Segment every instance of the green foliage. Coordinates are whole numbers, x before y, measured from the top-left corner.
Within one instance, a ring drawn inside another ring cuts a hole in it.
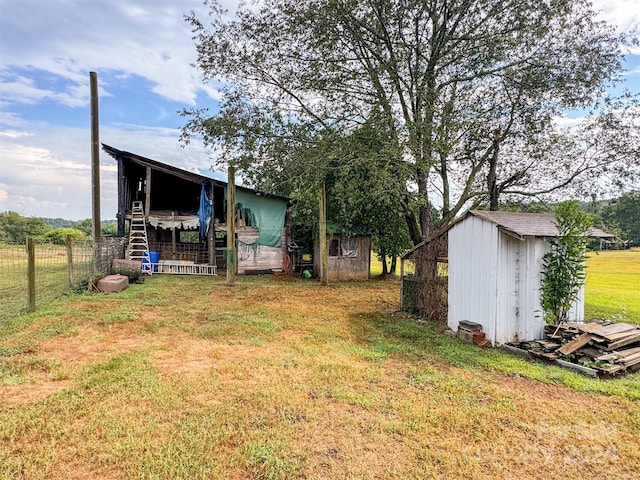
[[[83,232],[89,237],[91,237],[93,233],[93,225],[92,220],[91,218],[87,218],[74,223],[76,224],[73,227]]]
[[[86,237],[85,233],[81,231],[74,228],[58,228],[49,231],[43,236],[44,240],[51,241],[58,243],[64,243],[69,235],[72,239],[81,239]]]
[[[622,195],[618,198],[604,204],[600,209],[598,213],[598,218],[604,227],[619,232],[622,241],[628,241],[631,246],[636,246],[640,245],[640,190],[635,190]]]
[[[42,238],[51,228],[43,219],[35,217],[24,217],[13,211],[0,213],[0,241],[8,243],[24,244],[27,237]]]
[[[631,111],[611,102],[602,106],[576,135],[556,129],[552,119],[566,108],[591,107],[604,86],[619,76],[625,38],[597,20],[588,0],[560,0],[552,2],[509,2],[452,0],[424,2],[391,0],[304,0],[239,4],[237,15],[228,15],[219,1],[211,0],[207,23],[192,14],[186,17],[192,27],[198,55],[196,63],[206,80],[222,80],[227,86],[220,111],[213,118],[203,108],[183,112],[190,119],[183,129],[183,142],[196,135],[253,178],[266,177],[274,184],[298,161],[297,180],[287,188],[293,198],[302,200],[313,194],[316,185],[341,168],[352,171],[348,179],[373,181],[390,188],[389,175],[399,183],[388,190],[400,193],[401,211],[414,244],[433,229],[431,207],[441,204],[441,221],[446,224],[470,206],[486,203],[489,172],[495,178],[495,192],[504,196],[544,194],[580,181],[593,180],[602,170],[619,173],[636,168],[630,160],[640,144],[637,126],[620,113]],[[373,161],[352,168],[351,147],[360,159],[373,159],[380,136],[389,137],[381,151],[389,162]],[[357,199],[335,205],[340,214],[349,215]],[[373,118],[374,139],[368,153],[361,141],[370,136],[369,125]],[[339,189],[345,178],[341,171],[336,177]],[[371,190],[371,199],[381,192],[380,188]],[[353,190],[347,181],[344,191]]]
[[[568,319],[568,313],[576,299],[586,277],[586,248],[590,240],[587,234],[592,225],[592,218],[578,207],[578,203],[573,201],[566,201],[555,207],[556,223],[558,231],[558,236],[549,239],[550,249],[543,257],[543,263],[541,287],[541,304],[546,322],[552,324],[563,322]]]

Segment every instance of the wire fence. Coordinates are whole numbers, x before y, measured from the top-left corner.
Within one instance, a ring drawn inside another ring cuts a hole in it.
[[[28,240],[26,244],[0,244],[0,322],[4,321],[28,311],[34,310],[52,300],[73,292],[86,291],[94,276],[110,274],[113,259],[124,257],[124,243],[122,239],[108,238],[95,245],[91,240],[67,238],[66,242],[41,243]]]

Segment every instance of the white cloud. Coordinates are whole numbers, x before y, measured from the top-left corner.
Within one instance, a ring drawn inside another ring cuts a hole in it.
[[[210,89],[203,88],[201,80],[190,64],[194,62],[196,54],[189,25],[184,20],[183,15],[194,9],[202,19],[207,19],[207,10],[200,0],[184,0],[177,2],[172,0],[136,1],[125,0],[93,1],[73,0],[45,6],[41,0],[14,0],[1,5],[3,13],[0,17],[0,44],[2,51],[0,58],[0,71],[14,66],[35,67],[64,78],[73,84],[68,91],[55,98],[68,106],[87,105],[87,71],[122,72],[122,76],[137,75],[152,82],[154,92],[170,100],[193,104],[199,91],[211,94]],[[28,85],[19,83],[12,88],[22,87],[22,99],[36,101],[50,92],[36,88],[27,89]]]
[[[35,104],[44,98],[54,96],[53,92],[36,87],[33,80],[22,76],[18,76],[10,81],[0,81],[0,95],[5,98],[18,103],[31,104]]]
[[[91,168],[89,132],[85,129],[51,125],[43,123],[31,125],[31,131],[8,135],[0,135],[0,211],[12,210],[26,216],[59,217],[76,220],[91,217]],[[100,141],[119,149],[125,150],[191,171],[208,170],[211,164],[206,151],[200,143],[195,142],[183,149],[178,142],[179,130],[171,128],[157,128],[135,125],[119,124],[102,127],[100,134]],[[103,219],[114,219],[117,211],[117,167],[114,159],[101,151],[100,165],[101,191],[101,215]]]
[[[594,9],[599,13],[599,18],[617,27],[618,31],[629,32],[632,28],[637,27],[640,22],[640,9],[637,0],[592,0]]]

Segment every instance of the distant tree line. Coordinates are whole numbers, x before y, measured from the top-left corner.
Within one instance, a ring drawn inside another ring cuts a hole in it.
[[[31,237],[45,241],[63,241],[69,235],[75,238],[90,238],[92,231],[92,220],[89,218],[78,221],[67,220],[58,218],[25,217],[13,211],[0,212],[0,242],[6,243],[19,244],[25,243],[27,237]],[[114,237],[117,233],[117,224],[115,220],[104,220],[102,224],[102,235]]]
[[[615,235],[617,239],[617,248],[640,247],[640,190],[633,190],[611,199],[595,200],[588,202],[578,202],[580,209],[589,214],[593,220],[593,225]],[[536,213],[549,213],[555,205],[536,201],[530,202],[522,202],[512,201],[500,204],[500,210],[509,211],[520,211]]]

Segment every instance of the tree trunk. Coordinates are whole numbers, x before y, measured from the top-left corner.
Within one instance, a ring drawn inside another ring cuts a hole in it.
[[[387,258],[386,253],[382,253],[380,256],[380,257],[382,264],[382,275],[387,275],[388,273],[386,259]]]
[[[489,172],[487,176],[487,185],[489,197],[490,209],[492,211],[497,211],[499,208],[499,198],[500,192],[497,183],[497,173],[496,173],[499,154],[499,146],[501,138],[501,132],[499,128],[494,130],[493,143],[493,151],[490,159]]]
[[[396,274],[397,268],[397,257],[394,256],[391,261],[390,270],[389,274],[390,273],[394,275]]]

